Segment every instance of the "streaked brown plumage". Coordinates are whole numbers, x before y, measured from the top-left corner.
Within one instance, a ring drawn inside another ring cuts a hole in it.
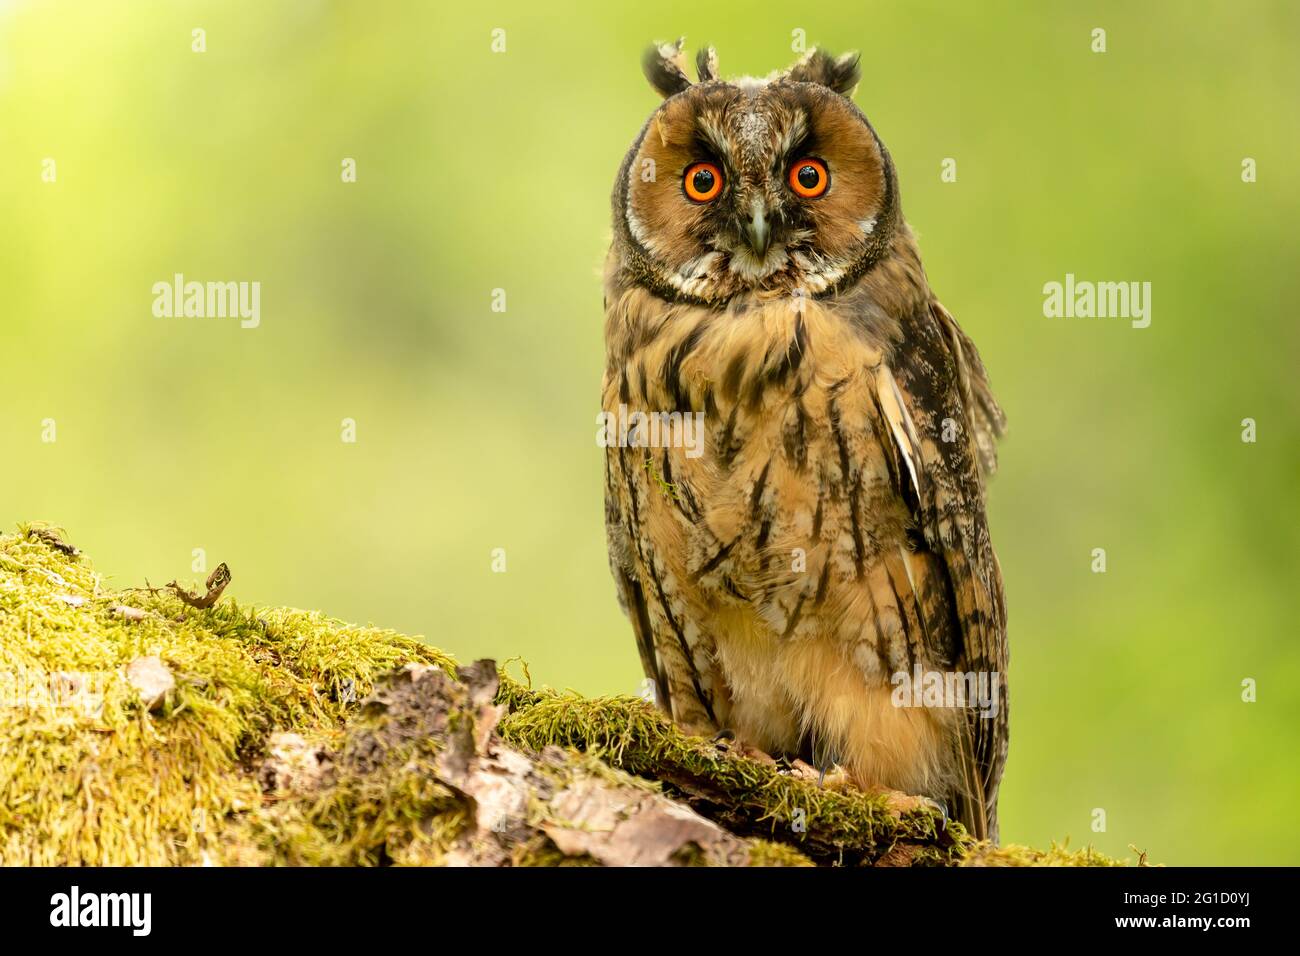
[[[842,765],[856,783],[939,798],[977,835],[997,838],[996,798],[1007,745],[1005,614],[1001,579],[986,525],[982,471],[991,472],[1003,419],[974,346],[930,291],[912,233],[901,215],[893,162],[849,96],[858,78],[856,55],[834,59],[815,50],[789,70],[766,80],[720,81],[711,49],[699,57],[700,83],[687,78],[679,43],[650,51],[645,73],[666,99],[645,125],[621,167],[613,194],[614,238],[607,265],[605,412],[703,413],[702,454],[666,441],[653,448],[615,442],[606,455],[606,516],[613,575],[660,702],[679,724],[697,734],[729,729],[752,748]],[[981,716],[976,705],[900,707],[891,698],[897,674],[925,672],[990,674],[998,695],[995,715]],[[712,183],[715,170],[724,180],[716,198],[702,203],[690,197]],[[811,198],[798,191],[805,183],[825,191]],[[825,183],[805,163],[829,170]],[[704,178],[683,180],[705,162]]]

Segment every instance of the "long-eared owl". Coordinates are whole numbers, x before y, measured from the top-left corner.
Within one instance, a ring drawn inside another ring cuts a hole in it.
[[[644,71],[664,100],[647,120],[621,165],[613,192],[613,240],[605,272],[606,348],[602,406],[607,426],[606,517],[612,572],[660,705],[687,731],[703,735],[728,731],[752,749],[842,771],[856,785],[928,796],[945,804],[976,836],[997,839],[997,793],[1007,750],[1006,633],[1003,588],[986,521],[984,475],[991,473],[1004,420],[973,344],[930,290],[914,237],[901,212],[897,173],[886,148],[850,98],[859,78],[858,58],[813,51],[786,70],[762,79],[722,80],[712,48],[697,57],[697,82],[689,79],[680,42],[650,49]]]

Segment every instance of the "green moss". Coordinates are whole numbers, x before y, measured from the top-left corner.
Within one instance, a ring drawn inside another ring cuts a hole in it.
[[[749,758],[720,750],[709,741],[686,736],[655,708],[640,699],[620,697],[586,699],[572,694],[534,691],[504,676],[498,699],[511,710],[498,729],[505,740],[534,750],[549,745],[583,748],[616,768],[664,781],[671,792],[688,799],[735,831],[783,842],[825,862],[875,862],[899,845],[922,845],[933,851],[916,859],[919,863],[954,863],[972,842],[959,825],[951,822],[944,831],[941,815],[925,808],[896,815],[881,796],[830,791]]]
[[[814,866],[813,862],[806,856],[787,844],[764,840],[755,840],[751,847],[749,865],[757,867],[809,867]]]
[[[218,855],[220,826],[227,816],[260,806],[263,794],[247,767],[274,728],[320,735],[337,729],[380,674],[405,661],[450,662],[441,652],[391,631],[350,626],[311,611],[242,608],[229,600],[200,612],[162,591],[109,591],[86,558],[67,554],[41,536],[42,526],[23,525],[17,535],[0,535],[0,836],[0,861],[12,865],[86,864],[137,865],[195,864]],[[145,655],[158,655],[176,677],[176,687],[158,713],[145,711],[123,674],[127,663]],[[125,605],[145,612],[135,621],[113,609]]]
[[[511,865],[523,867],[585,867],[600,866],[599,862],[587,855],[567,856],[563,853],[549,840],[541,835],[520,843],[512,855]]]
[[[433,664],[455,676],[455,660],[422,642],[387,630],[349,625],[312,611],[239,606],[230,596],[205,611],[189,607],[166,590],[109,590],[89,562],[45,526],[26,525],[0,537],[0,863],[9,865],[348,864],[438,864],[459,846],[475,821],[472,801],[441,781],[439,743],[472,737],[478,711],[464,701],[447,711],[446,732],[380,736],[385,719],[360,706],[381,678],[408,664]],[[545,752],[535,765],[539,790],[555,792],[579,778],[595,778],[610,786],[659,791],[685,801],[736,835],[749,838],[750,865],[862,864],[1007,866],[1124,865],[1093,850],[987,847],[925,808],[897,814],[880,795],[834,791],[683,734],[652,706],[631,697],[594,698],[533,688],[502,671],[497,698],[507,712],[496,729],[503,740],[525,751]],[[260,777],[269,742],[275,732],[291,732],[326,756],[327,771],[303,792],[265,791]],[[590,857],[567,858],[536,828],[548,821],[545,798],[536,798],[500,861],[520,866],[593,865]],[[152,712],[126,680],[125,669],[136,657],[159,656],[177,683]],[[680,863],[709,862],[688,846]]]
[[[308,866],[337,865],[433,865],[441,862],[449,846],[468,824],[471,813],[464,801],[438,781],[431,752],[413,748],[398,748],[388,753],[382,765],[367,774],[350,769],[338,775],[321,793],[304,799],[270,803],[237,820],[227,833],[226,846],[244,863]]]
[[[1039,850],[1018,845],[993,846],[982,844],[975,848],[961,864],[965,866],[1013,866],[1121,867],[1133,865],[1127,860],[1117,860],[1101,853],[1090,846],[1079,850],[1068,850],[1068,842],[1060,845],[1053,843],[1048,850]],[[1138,865],[1146,866],[1145,855],[1139,854]]]

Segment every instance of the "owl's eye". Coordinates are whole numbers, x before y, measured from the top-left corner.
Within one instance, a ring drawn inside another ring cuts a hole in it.
[[[684,175],[683,188],[689,199],[700,203],[709,202],[717,197],[721,191],[723,183],[721,170],[714,164],[707,162],[697,162],[687,168]]]
[[[791,189],[799,196],[805,198],[816,198],[824,194],[829,184],[829,175],[826,165],[820,160],[810,157],[799,160],[790,166],[788,179]]]

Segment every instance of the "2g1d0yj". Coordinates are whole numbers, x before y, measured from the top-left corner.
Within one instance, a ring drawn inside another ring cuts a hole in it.
[[[1154,908],[1164,905],[1183,905],[1187,904],[1200,905],[1232,905],[1249,906],[1249,893],[1242,891],[1216,891],[1188,893],[1177,891],[1168,893],[1124,893],[1124,903],[1147,905]]]

